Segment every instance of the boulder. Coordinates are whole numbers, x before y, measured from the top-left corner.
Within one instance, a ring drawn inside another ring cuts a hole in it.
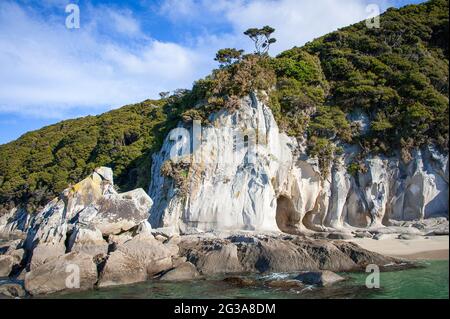
[[[14,283],[9,283],[5,284],[0,284],[0,295],[3,295],[12,298],[22,298],[26,296],[26,293],[22,285]]]
[[[53,259],[41,265],[34,268],[25,275],[25,288],[31,295],[46,294],[52,293],[65,290],[85,290],[93,288],[97,280],[97,267],[93,260],[92,256],[81,252],[72,252]]]
[[[143,189],[137,189],[126,193],[106,195],[100,198],[94,203],[85,208],[79,215],[80,221],[92,227],[99,229],[104,236],[119,234],[129,230],[144,221],[148,219],[152,202],[151,198],[147,195]]]
[[[324,270],[325,271],[311,272],[305,272],[298,275],[295,279],[303,283],[304,284],[311,285],[324,286],[328,286],[341,281],[345,280],[346,279],[330,271]]]
[[[77,227],[73,232],[69,239],[69,243],[68,247],[70,252],[83,252],[92,256],[98,256],[96,255],[106,256],[108,252],[108,243],[103,239],[102,234],[98,229],[87,227]]]
[[[301,281],[293,279],[289,279],[287,280],[274,280],[266,282],[265,285],[272,288],[290,289],[295,288],[304,288],[304,284]]]
[[[122,244],[118,245],[116,250],[110,253],[105,266],[100,276],[98,286],[102,287],[126,284],[134,283],[144,281],[159,273],[172,268],[172,256],[171,251],[158,241],[151,235],[144,233],[138,235]]]
[[[30,264],[30,269],[34,269],[39,266],[59,257],[64,255],[66,252],[66,248],[64,243],[46,243],[38,244],[33,250],[31,259]]]
[[[210,275],[218,273],[231,273],[242,272],[243,269],[239,261],[237,253],[237,246],[233,244],[229,243],[229,244],[222,245],[214,247],[209,251],[204,251],[200,254],[196,264],[197,268],[201,271],[201,273],[206,275]]]
[[[184,281],[196,279],[200,276],[196,268],[192,263],[188,262],[184,262],[174,269],[171,270],[164,274],[160,279],[160,280],[167,281]]]
[[[0,277],[6,277],[10,274],[15,263],[15,259],[13,256],[5,255],[0,255]]]
[[[202,274],[210,275],[218,273],[255,272],[263,273],[274,272],[287,272],[328,270],[333,271],[352,271],[364,269],[368,263],[380,265],[403,263],[402,261],[366,250],[353,243],[345,241],[315,240],[297,236],[257,236],[257,241],[239,243],[235,245],[224,239],[204,237],[194,238],[190,237],[184,238],[179,242],[180,256],[185,256],[187,260],[193,263]]]
[[[308,269],[312,270],[320,268],[319,267],[315,260],[311,258],[308,252],[292,242],[279,239],[270,239],[266,240],[261,240],[255,244],[244,244],[240,246],[241,261],[245,271],[274,272],[288,272],[297,271],[301,269]]]

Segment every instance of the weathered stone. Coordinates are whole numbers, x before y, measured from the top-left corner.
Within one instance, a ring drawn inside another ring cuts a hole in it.
[[[0,294],[2,294],[8,297],[13,298],[22,298],[26,296],[26,293],[22,285],[13,283],[8,283],[6,284],[0,284]]]
[[[21,246],[22,242],[22,240],[20,239],[14,239],[16,240],[11,240],[0,244],[0,254],[9,254],[7,253],[15,250]]]
[[[15,259],[13,256],[5,255],[0,255],[0,277],[6,277],[10,274],[15,263]]]
[[[171,177],[161,175],[161,168],[171,160],[172,149],[192,149],[194,134],[178,140],[180,128],[168,135],[159,153],[153,155],[152,178],[149,193],[155,203],[152,209],[150,219],[153,227],[172,227],[181,234],[200,233],[204,231],[248,230],[261,231],[281,231],[294,234],[307,233],[307,230],[334,233],[347,229],[380,227],[390,220],[420,220],[448,215],[448,183],[449,177],[448,154],[440,152],[431,145],[414,151],[410,162],[406,164],[398,157],[368,156],[363,160],[365,169],[354,175],[348,174],[347,167],[355,161],[355,155],[361,151],[357,145],[345,146],[343,154],[335,157],[329,168],[331,174],[326,181],[322,178],[317,159],[308,157],[305,145],[280,132],[269,106],[254,94],[240,99],[240,107],[234,112],[220,111],[211,115],[210,119],[215,125],[201,127],[202,145],[192,151],[193,162],[187,154],[183,159],[189,164],[185,190],[181,188]],[[348,239],[349,235],[331,235],[333,239]],[[253,135],[257,135],[258,145],[252,143]]]
[[[289,289],[296,288],[302,288],[305,286],[304,285],[301,281],[292,279],[290,280],[274,280],[266,282],[266,286],[273,288]]]
[[[250,244],[242,245],[240,251],[241,261],[245,271],[274,272],[289,272],[301,269],[318,269],[318,264],[309,256],[308,252],[291,242],[275,239],[271,239],[267,241],[261,241],[257,244]]]
[[[37,245],[32,252],[32,256],[30,264],[30,269],[34,269],[39,266],[57,258],[64,255],[66,251],[66,247],[65,247],[64,243],[43,243]]]
[[[299,274],[295,279],[298,280],[303,283],[308,285],[327,286],[331,285],[338,282],[345,280],[346,279],[330,271],[324,270],[326,271],[312,272],[307,272]]]
[[[169,271],[162,276],[160,280],[167,281],[183,281],[196,279],[200,276],[196,268],[192,263],[188,262],[185,262],[178,266],[174,269]]]
[[[87,224],[100,230],[104,236],[122,233],[131,229],[142,222],[148,219],[150,209],[152,205],[152,201],[148,195],[141,189],[137,189],[126,193],[106,195],[98,199],[95,203],[88,207],[80,213],[80,218]]]
[[[15,207],[5,214],[0,216],[0,237],[10,238],[15,237],[23,238],[26,231],[29,226],[30,220],[30,216],[24,208],[20,207]]]
[[[93,228],[81,227],[77,227],[73,232],[69,239],[69,243],[68,247],[70,252],[83,252],[92,256],[101,255],[107,255],[108,251],[108,243],[103,239],[102,234],[98,229]]]
[[[201,273],[204,274],[209,275],[217,273],[232,273],[241,272],[243,269],[239,261],[237,254],[237,247],[233,244],[229,244],[223,245],[216,247],[209,251],[207,251],[203,254],[199,256],[199,259],[196,264],[197,268],[200,269]]]
[[[118,245],[116,250],[109,255],[105,266],[101,274],[98,285],[101,287],[126,284],[144,281],[152,276],[169,269],[172,268],[172,256],[171,251],[158,241],[148,234],[140,234],[130,240]]]
[[[91,255],[83,253],[72,252],[53,259],[33,269],[25,275],[25,288],[29,293],[33,295],[54,293],[55,292],[65,290],[81,290],[92,289],[97,280],[97,268]],[[78,274],[79,276],[79,287],[77,284]]]

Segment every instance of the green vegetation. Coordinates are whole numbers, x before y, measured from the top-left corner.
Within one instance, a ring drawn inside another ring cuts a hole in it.
[[[217,52],[216,56],[215,61],[218,61],[221,65],[221,67],[229,66],[230,65],[241,60],[243,52],[245,52],[243,50],[239,50],[232,48],[225,48],[227,49],[222,49]]]
[[[243,33],[250,38],[254,42],[255,48],[255,53],[260,56],[268,53],[271,44],[275,43],[276,39],[270,37],[275,31],[275,29],[269,26],[265,26],[259,29],[257,28],[250,28]]]
[[[449,110],[448,87],[449,69],[448,56],[449,34],[448,0],[434,0],[420,5],[413,5],[398,9],[390,9],[381,16],[381,29],[370,29],[362,22],[327,35],[311,42],[300,48],[295,48],[282,53],[273,61],[277,75],[277,90],[272,92],[271,105],[280,124],[290,135],[307,137],[311,154],[319,156],[324,168],[329,165],[335,145],[349,143],[362,145],[362,158],[370,153],[391,155],[400,149],[403,160],[408,161],[412,149],[431,143],[438,145],[443,151],[448,152],[448,118]],[[354,110],[363,110],[371,122],[369,131],[363,133],[346,119]]]
[[[184,105],[188,105],[187,96],[172,96],[169,104],[166,100],[154,101],[148,100],[134,105],[130,105],[98,116],[90,116],[74,120],[64,121],[24,135],[14,142],[0,146],[0,208],[4,210],[20,203],[26,203],[30,210],[46,203],[69,185],[77,182],[89,174],[98,166],[110,166],[114,171],[116,184],[124,191],[139,187],[147,188],[150,175],[151,155],[160,148],[167,133],[177,124]]]
[[[163,163],[161,167],[161,175],[163,176],[172,178],[175,184],[175,186],[181,194],[188,194],[188,179],[190,167],[192,159],[191,156],[186,156],[183,158],[179,158],[178,161],[168,160]]]
[[[448,0],[433,0],[424,4],[389,10],[381,16],[381,29],[368,29],[363,22],[326,35],[307,44],[301,48],[293,48],[272,59],[266,53],[275,40],[270,36],[275,30],[269,27],[247,30],[246,34],[255,42],[256,54],[244,55],[242,51],[228,48],[219,51],[216,57],[221,66],[209,76],[194,83],[192,90],[177,90],[171,95],[167,92],[161,92],[161,100],[130,105],[98,116],[66,121],[26,134],[14,142],[0,146],[0,209],[23,203],[33,207],[43,205],[71,183],[75,183],[90,173],[96,166],[105,165],[113,168],[118,186],[124,191],[137,187],[147,188],[150,178],[151,154],[159,149],[166,134],[180,121],[202,120],[204,124],[212,112],[225,108],[231,112],[239,107],[239,99],[251,92],[265,91],[269,93],[269,104],[280,127],[290,135],[307,141],[309,154],[318,157],[321,169],[326,174],[330,163],[346,144],[359,144],[362,150],[357,156],[358,160],[348,166],[351,174],[365,170],[361,160],[370,153],[391,155],[398,150],[405,163],[411,159],[411,150],[432,142],[448,153],[449,60],[448,56],[449,36]],[[189,172],[189,167],[166,164],[163,172],[182,186]],[[370,122],[368,130],[363,130],[348,119],[356,112],[364,112]]]

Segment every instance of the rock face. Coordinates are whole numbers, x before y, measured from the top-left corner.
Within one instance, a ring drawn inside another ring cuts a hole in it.
[[[92,289],[97,280],[97,268],[91,256],[84,253],[79,253],[73,252],[53,259],[33,269],[25,275],[25,287],[28,292],[33,295],[42,294],[46,294],[69,289],[83,290]]]
[[[110,254],[107,260],[106,265],[101,275],[98,286],[102,287],[127,284],[144,281],[161,272],[172,268],[172,253],[170,249],[156,239],[149,233],[144,232],[134,237],[130,240],[118,245],[116,250]]]
[[[162,276],[160,280],[167,281],[181,281],[192,280],[197,278],[200,276],[196,268],[192,263],[188,262],[184,262],[174,269],[167,272],[167,273]]]
[[[6,255],[0,255],[0,277],[7,277],[11,273],[14,263],[14,259],[12,256]]]
[[[345,151],[331,166],[329,178],[323,179],[316,160],[307,157],[304,146],[280,131],[269,108],[254,95],[241,100],[241,107],[232,113],[221,111],[210,116],[211,125],[203,127],[193,125],[173,130],[166,139],[160,152],[154,155],[149,193],[154,202],[151,213],[150,221],[153,227],[173,228],[180,233],[187,234],[200,231],[229,230],[282,231],[292,233],[315,231],[335,232],[354,228],[375,228],[388,225],[390,220],[420,220],[431,217],[448,216],[448,181],[449,174],[448,155],[441,154],[433,147],[417,150],[408,164],[401,162],[398,157],[368,157],[365,161],[366,172],[352,175],[346,171],[358,149],[344,145]]]
[[[193,263],[202,274],[209,275],[228,273],[260,273],[283,272],[312,271],[327,270],[339,272],[346,271],[363,270],[369,264],[375,264],[381,266],[389,264],[397,264],[402,261],[365,250],[355,244],[342,241],[314,240],[298,236],[268,235],[254,235],[246,238],[252,238],[252,241],[237,241],[233,238],[210,238],[203,236],[183,236],[179,244],[180,250],[180,255],[185,256],[189,262]]]
[[[100,262],[107,257],[112,239],[110,243],[106,239],[117,234],[129,233],[131,238],[145,227],[150,235],[150,227],[147,221],[152,203],[150,197],[141,189],[119,194],[114,190],[112,170],[108,168],[102,167],[96,169],[92,175],[73,186],[63,191],[59,197],[51,201],[39,212],[31,216],[23,217],[23,211],[14,211],[8,216],[1,216],[5,223],[1,226],[0,233],[6,236],[20,232],[26,235],[22,246],[10,248],[0,256],[1,276],[8,276],[14,266],[20,264],[31,272],[27,273],[29,291],[33,293],[47,293],[62,290],[60,274],[53,267],[62,266],[70,258],[76,260],[80,259],[83,266],[89,266],[89,278],[94,277],[90,272],[95,267],[95,280],[89,282],[88,286],[92,286],[97,280],[97,273],[95,261]],[[56,276],[56,281],[42,288],[38,287],[45,276]]]
[[[15,207],[6,214],[0,216],[0,238],[2,237],[9,238],[18,236],[19,237],[23,236],[23,234],[27,229],[29,225],[30,219],[28,212],[24,209]]]

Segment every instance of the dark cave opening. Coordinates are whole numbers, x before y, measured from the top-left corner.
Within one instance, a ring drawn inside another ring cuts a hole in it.
[[[278,228],[283,232],[291,234],[294,234],[298,232],[296,225],[299,221],[299,216],[297,212],[291,199],[282,195],[277,198],[276,221]]]

